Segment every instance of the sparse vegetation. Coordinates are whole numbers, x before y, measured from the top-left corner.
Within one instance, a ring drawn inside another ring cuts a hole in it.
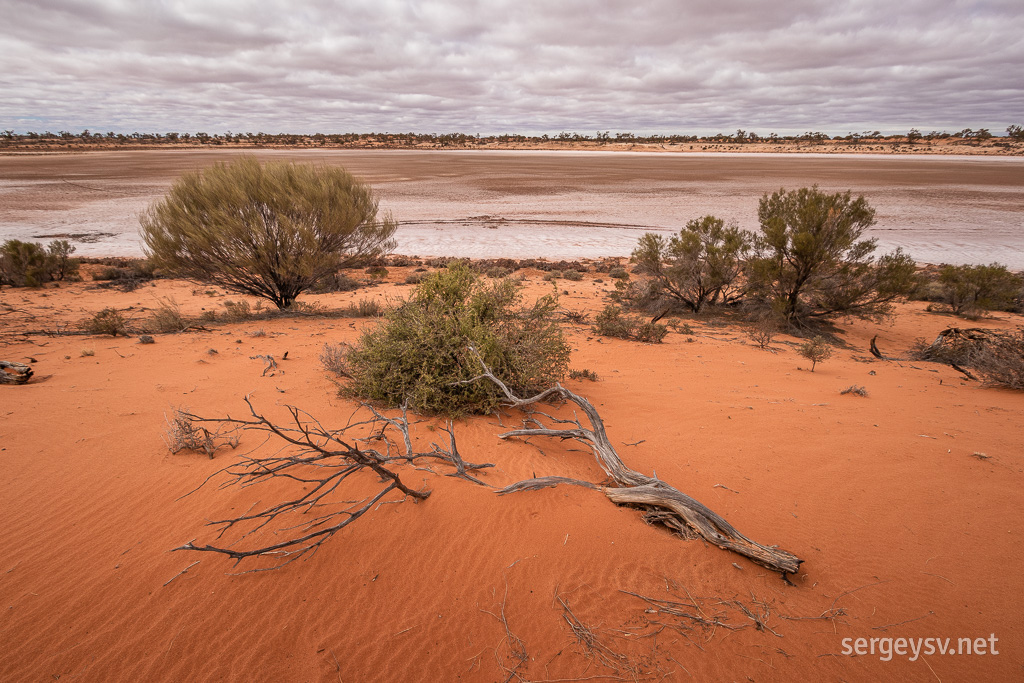
[[[178,302],[170,297],[158,298],[158,305],[151,315],[150,322],[153,331],[164,333],[180,332],[188,329],[191,323],[182,313]]]
[[[500,403],[502,393],[490,383],[467,381],[479,374],[480,366],[470,346],[511,385],[529,392],[561,380],[567,369],[570,349],[554,316],[558,304],[554,296],[544,296],[531,306],[521,305],[521,284],[508,278],[488,285],[464,265],[456,265],[429,275],[405,302],[391,309],[378,326],[363,333],[357,345],[343,354],[332,346],[325,350],[325,367],[351,379],[345,391],[357,396],[395,406],[408,402],[410,406],[421,412],[450,414],[491,411]]]
[[[775,336],[780,330],[781,326],[777,317],[769,314],[758,316],[755,321],[751,323],[747,330],[748,337],[761,349],[769,349],[772,342]]]
[[[812,366],[811,371],[814,372],[817,364],[826,360],[832,355],[832,347],[823,336],[816,336],[807,341],[798,348],[800,355],[812,362]]]
[[[571,379],[578,380],[599,381],[599,378],[596,372],[588,369],[573,369],[569,371],[569,376]]]
[[[152,205],[141,219],[141,235],[154,264],[177,276],[221,286],[228,290],[268,299],[279,308],[288,308],[297,296],[346,265],[376,257],[390,249],[396,225],[392,218],[377,219],[378,206],[371,189],[338,167],[274,163],[263,165],[251,157],[184,175],[175,182],[166,198]]]
[[[104,308],[83,323],[83,329],[89,333],[99,335],[108,334],[115,337],[119,335],[128,336],[128,320],[119,310],[112,308]]]
[[[613,304],[605,307],[596,317],[594,331],[601,335],[650,343],[661,343],[669,329],[664,325],[652,322],[646,322],[634,315],[624,314],[619,306]]]
[[[840,392],[841,395],[853,395],[863,397],[868,397],[868,392],[866,388],[861,386],[853,385],[845,389]]]

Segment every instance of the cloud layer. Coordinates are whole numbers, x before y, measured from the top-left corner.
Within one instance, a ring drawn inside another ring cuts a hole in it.
[[[571,131],[730,133],[741,127],[761,134],[821,130],[835,135],[877,129],[896,132],[988,127],[998,134],[1009,124],[1024,124],[1024,11],[1019,0],[783,1],[735,0],[482,0],[478,2],[395,0],[260,0],[0,0],[4,26],[0,30],[0,127],[18,130],[237,132],[308,132],[391,131],[541,134]]]

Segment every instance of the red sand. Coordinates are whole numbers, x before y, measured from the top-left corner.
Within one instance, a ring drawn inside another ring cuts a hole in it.
[[[0,518],[4,519],[0,568],[0,680],[173,681],[189,680],[502,681],[514,664],[502,613],[529,659],[517,670],[521,680],[1013,680],[1024,672],[1024,623],[1021,619],[1022,394],[978,386],[947,366],[873,360],[866,351],[872,335],[887,354],[904,355],[916,337],[930,338],[958,320],[907,303],[893,324],[841,323],[845,347],[811,373],[787,336],[770,353],[754,347],[737,326],[697,320],[692,338],[674,332],[656,346],[596,337],[584,325],[572,328],[573,367],[595,370],[601,381],[566,383],[598,405],[619,452],[632,468],[656,475],[713,508],[755,541],[782,546],[806,560],[794,585],[734,554],[645,525],[636,511],[615,507],[600,492],[568,487],[504,496],[461,480],[405,467],[403,477],[434,492],[426,502],[381,505],[305,559],[273,572],[237,575],[226,557],[169,550],[192,539],[213,540],[205,521],[274,499],[275,490],[206,488],[181,498],[236,455],[169,454],[160,437],[171,406],[186,406],[203,415],[243,414],[245,395],[273,415],[290,403],[339,426],[354,409],[338,393],[317,359],[324,342],[353,341],[368,321],[309,317],[211,326],[210,331],[157,336],[155,345],[140,345],[135,338],[18,335],[26,330],[51,330],[112,305],[144,321],[160,296],[174,296],[191,315],[238,297],[179,282],[161,281],[131,293],[96,290],[83,283],[48,290],[0,290],[0,359],[35,362],[36,378],[28,386],[0,386]],[[495,418],[471,418],[454,424],[464,458],[498,465],[479,476],[497,487],[534,475],[557,474],[598,481],[601,475],[590,454],[563,444],[502,443]],[[844,638],[952,638],[987,638],[994,633],[998,655],[850,656],[842,651]],[[648,604],[622,591],[699,604],[703,614],[745,629],[682,630],[685,619],[647,611]],[[607,284],[566,282],[565,308],[596,310]],[[367,296],[385,298],[409,291],[407,286],[386,285],[352,293],[310,297],[334,308]],[[264,377],[258,354],[283,355],[277,375]],[[1011,327],[1023,318],[1000,314],[971,326]],[[764,632],[729,600],[769,617]],[[557,594],[592,635],[572,629]],[[868,398],[839,394],[854,383],[868,388]],[[531,293],[548,287],[535,273]]]

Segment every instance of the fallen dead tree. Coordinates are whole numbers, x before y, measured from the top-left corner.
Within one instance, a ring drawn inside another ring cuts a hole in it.
[[[917,359],[945,363],[972,379],[978,379],[970,370],[979,374],[985,384],[1020,390],[1024,389],[1024,327],[1011,332],[978,328],[954,328],[943,329],[930,344],[920,341],[913,354]]]
[[[245,456],[210,476],[197,490],[215,478],[223,479],[219,487],[238,486],[245,487],[272,480],[292,482],[300,487],[293,498],[232,517],[208,522],[219,530],[217,541],[229,534],[229,542],[223,545],[199,545],[193,541],[174,549],[221,553],[239,562],[248,558],[271,558],[278,561],[264,569],[274,569],[314,551],[336,533],[362,516],[393,491],[416,500],[426,499],[431,491],[410,489],[401,479],[395,466],[414,464],[421,459],[438,459],[455,469],[450,475],[488,486],[470,472],[494,466],[466,462],[459,452],[450,422],[440,430],[448,436],[446,445],[432,443],[429,451],[415,451],[406,408],[396,417],[387,417],[366,404],[360,407],[370,414],[359,421],[353,416],[344,428],[331,431],[307,413],[289,406],[290,425],[279,425],[257,412],[247,397],[250,417],[209,419],[181,411],[178,417],[193,428],[218,435],[216,443],[237,444],[238,432],[254,431],[284,443],[280,450],[268,457]],[[614,503],[642,509],[647,522],[664,525],[685,538],[703,538],[712,544],[737,553],[785,576],[798,572],[802,560],[787,551],[750,540],[712,510],[668,484],[627,467],[612,446],[599,413],[589,401],[558,384],[528,399],[517,397],[488,367],[482,375],[469,381],[491,381],[502,391],[507,406],[529,411],[528,427],[504,432],[499,438],[549,437],[588,444],[612,484],[604,485],[562,477],[537,477],[512,484],[498,491],[501,495],[568,484],[600,490]],[[349,478],[366,470],[375,474],[379,483],[376,493],[354,500],[341,500],[340,489]],[[552,400],[568,401],[584,411],[588,426],[575,417],[568,421],[535,410],[536,404]],[[265,545],[254,540],[264,530],[280,540]],[[212,456],[209,447],[201,450]]]
[[[723,518],[699,502],[663,481],[631,469],[625,465],[610,442],[600,415],[588,400],[559,385],[548,389],[530,398],[519,398],[486,367],[479,378],[494,382],[506,396],[507,406],[530,411],[529,423],[535,426],[510,431],[500,435],[501,439],[539,437],[574,440],[590,447],[597,461],[614,485],[599,487],[613,502],[643,509],[647,521],[664,525],[686,538],[700,537],[715,545],[742,555],[761,565],[785,575],[797,573],[802,560],[791,553],[773,546],[765,546],[748,539]],[[558,398],[573,403],[585,414],[589,426],[585,426],[577,416],[570,420],[562,419],[532,410],[532,405]],[[586,482],[550,477],[544,477],[518,482],[501,490],[499,494],[542,488],[564,483],[588,486]],[[547,419],[554,427],[545,426],[541,419]]]

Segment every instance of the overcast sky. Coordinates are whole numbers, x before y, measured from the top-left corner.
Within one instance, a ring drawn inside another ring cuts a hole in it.
[[[169,132],[462,132],[474,134],[628,131],[640,133],[732,133],[740,128],[761,134],[821,131],[834,135],[873,130],[897,132],[988,128],[1001,135],[1008,124],[1024,124],[1024,0],[592,0],[312,0],[0,0],[0,128],[18,131]]]

